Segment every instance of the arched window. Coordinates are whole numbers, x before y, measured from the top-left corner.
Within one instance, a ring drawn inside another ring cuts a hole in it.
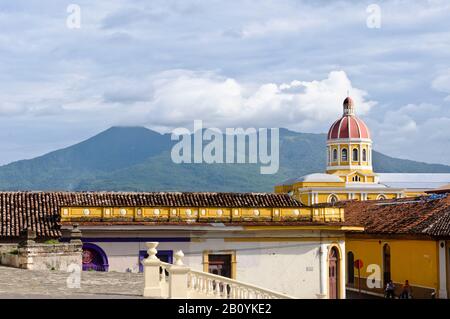
[[[348,161],[348,153],[346,148],[342,149],[341,161],[342,160],[344,162]]]
[[[354,148],[352,152],[352,160],[354,161],[358,161],[358,149],[356,148]]]
[[[349,251],[347,254],[347,275],[349,285],[354,283],[354,256],[353,252]]]
[[[362,154],[362,161],[366,162],[367,160],[367,154],[366,149],[363,149]]]
[[[108,271],[109,265],[107,256],[103,249],[97,245],[90,243],[84,243],[82,247],[82,269],[85,270],[104,271]]]
[[[386,200],[386,196],[382,194],[380,194],[379,196],[378,194],[377,200]]]
[[[338,155],[337,151],[335,148],[333,151],[333,161],[337,161]]]
[[[352,177],[352,181],[355,182],[360,182],[361,180],[361,178],[357,175],[356,175]]]
[[[332,194],[329,198],[328,202],[332,204],[334,204],[339,201],[338,197],[336,195]]]

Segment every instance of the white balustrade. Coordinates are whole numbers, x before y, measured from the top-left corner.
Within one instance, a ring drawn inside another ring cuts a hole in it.
[[[144,269],[144,291],[143,295],[146,297],[161,297],[161,292],[160,275],[159,271],[161,262],[156,255],[157,253],[156,247],[160,243],[156,242],[147,242],[146,245],[148,248],[147,252],[149,256],[145,259],[142,262]]]
[[[157,252],[156,248],[158,244],[156,241],[147,243],[149,257],[143,260],[144,270],[144,297],[169,298],[214,299],[294,299],[293,297],[280,293],[225,277],[191,269],[183,264],[182,258],[185,257],[181,249],[174,254],[175,260],[174,264],[162,262],[156,256]]]

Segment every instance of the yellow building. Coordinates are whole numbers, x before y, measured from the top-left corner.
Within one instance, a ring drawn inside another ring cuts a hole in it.
[[[400,198],[407,196],[415,196],[423,193],[423,189],[417,190],[406,189],[402,187],[392,187],[380,181],[379,176],[373,172],[372,163],[372,142],[370,132],[366,124],[355,115],[355,107],[352,99],[348,96],[343,103],[343,116],[333,123],[328,132],[326,149],[327,159],[326,173],[317,173],[291,179],[275,186],[275,193],[288,193],[292,196],[306,205],[312,205],[322,203],[332,203],[344,200],[378,200]],[[443,179],[450,179],[450,174],[444,174]],[[420,174],[414,174],[420,180]]]
[[[395,296],[400,297],[404,283],[407,279],[412,289],[412,298],[430,298],[434,295],[438,298],[447,298],[450,290],[450,197],[441,190],[441,195],[436,194],[429,197],[424,197],[390,200],[378,202],[347,202],[338,205],[344,208],[346,216],[348,222],[360,224],[365,228],[364,232],[359,234],[350,232],[346,236],[347,289],[364,293],[383,296],[387,281],[392,280],[395,286]],[[354,267],[356,260],[362,261],[362,267],[358,276],[358,269]],[[450,189],[445,190],[449,193]]]

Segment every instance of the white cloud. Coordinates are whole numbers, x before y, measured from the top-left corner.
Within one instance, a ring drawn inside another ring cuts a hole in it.
[[[450,144],[450,111],[443,106],[421,103],[423,104],[409,104],[385,113],[384,118],[380,121],[370,121],[369,125],[374,138],[375,144],[374,148],[390,155],[405,158],[412,158],[426,162],[434,162],[447,163],[450,156],[450,149],[445,146]],[[443,147],[436,147],[439,145]]]
[[[432,88],[436,90],[437,91],[449,94],[445,99],[446,101],[450,101],[450,69],[448,69],[440,75],[435,78],[432,83]]]
[[[261,22],[253,22],[248,24],[244,26],[240,32],[240,35],[244,38],[261,37],[273,35],[285,35],[291,33],[305,32],[308,29],[321,26],[324,22],[323,20],[315,18],[313,19],[309,19],[302,17],[298,17],[294,18],[281,18],[271,19],[267,21]]]
[[[331,123],[342,114],[342,101],[349,91],[355,101],[358,114],[364,116],[376,103],[367,99],[367,92],[354,87],[344,71],[331,71],[325,79],[306,81],[296,79],[286,83],[266,83],[260,84],[240,81],[236,79],[224,77],[214,72],[198,72],[186,70],[172,70],[133,80],[125,77],[106,77],[94,80],[87,74],[83,76],[66,76],[57,83],[43,83],[24,86],[34,95],[22,94],[3,95],[0,113],[11,116],[46,116],[63,121],[67,119],[99,118],[113,125],[146,125],[150,127],[164,127],[168,130],[179,126],[190,127],[194,120],[202,120],[207,126],[228,127],[284,127],[300,131],[317,132],[326,131]]]
[[[198,118],[216,126],[282,126],[301,131],[326,132],[331,122],[341,114],[341,102],[349,88],[356,101],[358,114],[370,123],[373,131],[379,128],[385,135],[377,140],[376,147],[391,154],[414,159],[423,157],[410,149],[414,143],[425,143],[430,161],[450,162],[441,154],[445,140],[438,137],[422,139],[424,130],[432,130],[427,135],[449,133],[444,124],[449,116],[442,104],[450,101],[450,76],[448,54],[450,47],[449,21],[450,7],[448,0],[414,2],[403,0],[389,0],[380,2],[382,21],[381,29],[366,28],[367,3],[348,0],[315,2],[291,0],[267,1],[207,1],[195,0],[177,1],[153,0],[76,1],[82,7],[82,29],[70,30],[65,27],[66,7],[49,0],[34,1],[16,0],[4,4],[0,10],[0,88],[0,119],[12,129],[25,130],[32,136],[41,134],[41,145],[54,146],[55,131],[47,135],[33,123],[72,131],[71,135],[62,135],[68,144],[115,124],[145,125],[161,129],[187,125]],[[35,145],[24,138],[15,150]],[[22,157],[30,157],[25,150]],[[22,158],[15,152],[14,159]],[[192,71],[166,71],[180,69]]]
[[[330,72],[327,78],[321,80],[307,81],[294,80],[289,83],[269,83],[258,85],[240,82],[234,79],[222,77],[212,73],[185,71],[173,71],[160,74],[152,80],[152,98],[148,101],[135,103],[132,108],[134,111],[132,116],[123,120],[130,121],[138,114],[140,121],[146,113],[147,125],[153,125],[169,127],[180,126],[191,126],[194,120],[199,119],[209,126],[228,127],[244,126],[269,127],[284,127],[304,131],[323,132],[342,112],[341,102],[349,90],[356,103],[359,114],[364,115],[376,102],[366,100],[367,93],[360,89],[354,88],[344,71],[336,71]]]

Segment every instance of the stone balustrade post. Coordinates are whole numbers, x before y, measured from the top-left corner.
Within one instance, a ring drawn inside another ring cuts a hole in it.
[[[73,224],[72,230],[70,232],[70,243],[83,245],[82,244],[82,233],[80,229],[78,224]]]
[[[162,291],[160,281],[160,270],[161,262],[157,256],[156,257],[157,251],[156,247],[160,243],[156,242],[147,242],[146,245],[148,248],[147,252],[149,256],[142,261],[143,266],[144,270],[144,291],[143,296],[145,297],[162,298]]]
[[[21,247],[31,246],[31,245],[35,244],[35,240],[37,236],[35,231],[30,228],[25,228],[27,229],[22,230],[19,235],[20,240],[19,245]]]
[[[175,259],[175,263],[169,267],[169,274],[170,272],[169,280],[169,299],[183,299],[188,298],[188,273],[190,270],[190,268],[185,266],[182,261],[182,257],[184,257],[184,253],[180,250],[174,254]]]
[[[20,240],[18,246],[18,256],[19,268],[28,269],[33,269],[33,256],[30,252],[32,247],[36,244],[35,240],[37,236],[35,231],[30,228],[26,228],[19,232]]]

